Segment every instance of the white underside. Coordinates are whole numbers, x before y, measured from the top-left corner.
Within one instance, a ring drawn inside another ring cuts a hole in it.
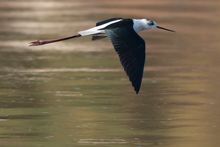
[[[105,32],[105,30],[101,30],[104,28],[108,26],[109,25],[113,24],[122,20],[123,19],[119,19],[119,20],[112,21],[99,26],[94,27],[89,29],[78,32],[78,34],[82,35],[80,36],[85,36],[97,34],[104,34]]]

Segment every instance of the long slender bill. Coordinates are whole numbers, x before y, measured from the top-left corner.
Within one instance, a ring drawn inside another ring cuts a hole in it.
[[[29,46],[36,46],[43,45],[47,44],[61,41],[70,39],[82,36],[79,34],[77,35],[75,35],[67,37],[57,39],[47,40],[38,40],[31,42],[30,42]]]
[[[161,29],[172,32],[176,32],[174,30],[168,29],[163,27],[157,26],[158,29]]]

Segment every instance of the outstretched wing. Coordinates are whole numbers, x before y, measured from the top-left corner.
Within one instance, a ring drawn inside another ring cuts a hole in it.
[[[145,43],[143,39],[134,31],[132,27],[129,26],[125,27],[126,26],[121,27],[117,26],[115,29],[115,27],[108,29],[108,28],[105,30],[107,35],[111,40],[115,49],[119,56],[121,63],[131,82],[137,94],[139,92],[141,85],[143,74],[145,59]]]
[[[99,26],[109,22],[121,19],[123,18],[108,18],[110,19],[102,20],[96,23],[96,26]],[[93,35],[92,37],[92,41],[99,40],[104,38],[108,36],[104,36],[101,34],[96,34],[98,35]]]
[[[108,18],[110,19],[103,20],[96,23],[96,26],[98,26],[112,21],[121,19],[123,18]]]

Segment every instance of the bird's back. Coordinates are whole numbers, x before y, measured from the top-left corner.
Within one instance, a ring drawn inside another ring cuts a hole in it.
[[[99,22],[99,25],[95,27],[85,30],[78,32],[81,36],[85,36],[97,34],[103,34],[105,33],[104,29],[108,26],[109,26],[118,22],[122,20],[120,19],[115,19],[117,20],[113,20],[109,21],[111,20],[108,21],[106,20],[102,22]]]

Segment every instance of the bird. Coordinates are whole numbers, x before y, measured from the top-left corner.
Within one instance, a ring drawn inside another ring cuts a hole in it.
[[[75,35],[70,36],[62,38],[47,40],[38,40],[30,42],[30,46],[35,46],[48,44],[65,40],[87,36],[92,36],[92,40],[99,40],[108,37],[111,41],[115,50],[119,57],[121,63],[137,95],[141,87],[142,80],[143,76],[145,61],[145,41],[138,33],[144,30],[155,29],[155,28],[165,30],[171,32],[176,32],[173,30],[169,29],[159,26],[156,21],[149,19],[145,19],[122,18],[118,17],[116,18],[110,18],[103,20],[97,22],[95,26],[89,29],[84,30],[80,31]]]

